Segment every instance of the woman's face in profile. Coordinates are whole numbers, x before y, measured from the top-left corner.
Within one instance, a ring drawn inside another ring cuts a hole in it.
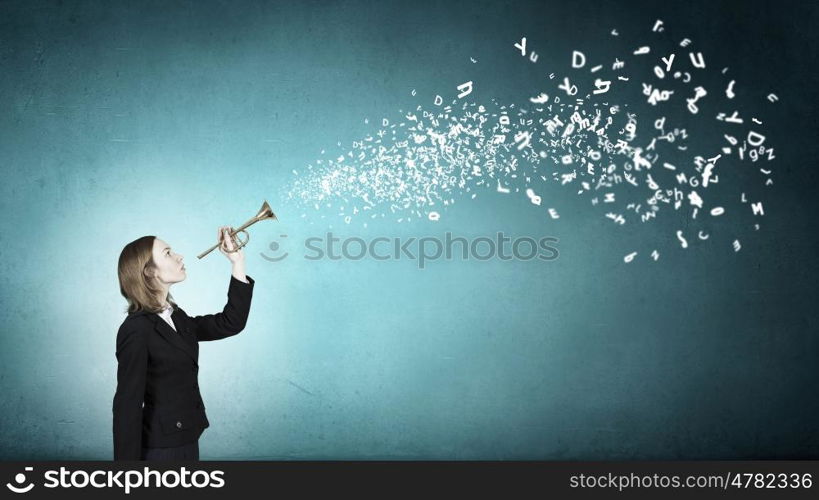
[[[156,278],[160,281],[169,284],[180,282],[186,278],[186,271],[183,262],[183,256],[174,252],[167,243],[159,238],[155,238],[153,246],[153,261],[156,267]]]

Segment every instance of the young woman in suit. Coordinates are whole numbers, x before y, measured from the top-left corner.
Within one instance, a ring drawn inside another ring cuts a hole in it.
[[[118,361],[117,386],[113,401],[114,460],[199,460],[198,438],[209,425],[198,385],[198,342],[217,340],[242,332],[247,320],[255,281],[245,274],[245,258],[242,250],[235,251],[233,239],[229,237],[230,227],[222,226],[218,232],[219,250],[232,264],[227,303],[221,313],[191,317],[175,304],[169,291],[171,285],[187,278],[182,256],[174,252],[166,242],[154,236],[145,236],[126,245],[119,256],[118,274],[121,293],[128,302],[128,314],[118,331],[116,342],[116,356]]]

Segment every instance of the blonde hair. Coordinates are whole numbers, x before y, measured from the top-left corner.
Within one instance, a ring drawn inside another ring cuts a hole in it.
[[[156,281],[146,272],[156,267],[153,258],[153,247],[156,236],[144,236],[131,242],[124,247],[120,255],[118,265],[118,275],[121,293],[128,302],[127,313],[132,313],[142,311],[157,313],[163,309],[165,300],[175,308],[176,306],[169,292],[164,300],[160,297],[161,288],[157,286]]]

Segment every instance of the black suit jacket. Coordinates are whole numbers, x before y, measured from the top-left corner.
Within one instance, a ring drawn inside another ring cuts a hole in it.
[[[238,334],[246,325],[255,281],[247,275],[248,283],[244,283],[231,276],[228,292],[228,302],[221,313],[190,317],[180,308],[176,307],[171,315],[176,331],[155,313],[142,311],[129,314],[119,329],[116,342],[116,356],[118,360],[117,387],[113,402],[113,435],[115,460],[139,460],[142,447],[175,447],[196,441],[209,424],[198,385],[198,342],[216,340]]]

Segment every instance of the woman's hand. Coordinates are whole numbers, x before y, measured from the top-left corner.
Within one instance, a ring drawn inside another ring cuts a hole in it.
[[[232,264],[232,275],[241,282],[248,283],[245,272],[245,257],[242,248],[234,252],[235,246],[233,240],[230,236],[230,233],[233,232],[233,228],[229,226],[223,226],[218,229],[217,238],[220,244],[219,248],[220,252],[228,258]]]
[[[217,239],[220,244],[219,248],[220,252],[224,255],[234,264],[240,262],[244,262],[245,257],[242,249],[235,251],[234,239],[230,237],[230,233],[233,232],[233,228],[229,226],[221,226],[218,230],[217,235]]]

